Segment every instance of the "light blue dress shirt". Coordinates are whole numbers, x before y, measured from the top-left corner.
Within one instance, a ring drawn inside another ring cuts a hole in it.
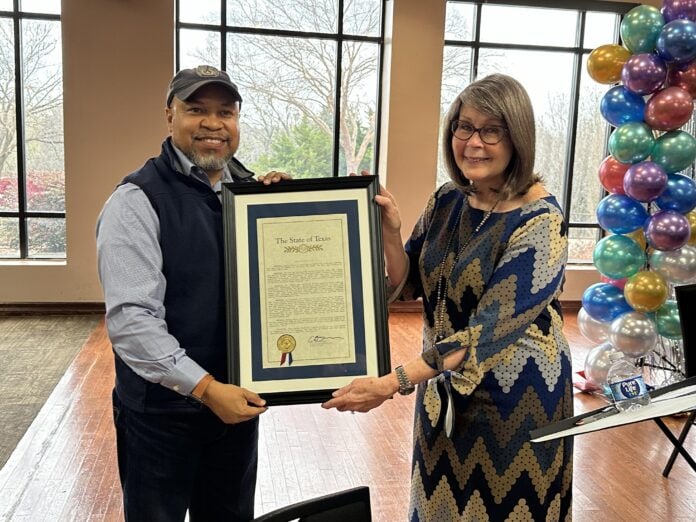
[[[115,352],[137,375],[149,381],[158,383],[183,395],[188,395],[207,372],[186,354],[186,347],[181,346],[175,337],[169,334],[165,320],[164,298],[167,282],[162,272],[163,261],[159,241],[159,220],[145,193],[131,182],[118,187],[106,202],[97,222],[97,245],[98,271],[104,293],[106,308],[106,327]],[[206,184],[220,196],[222,182],[233,181],[226,166],[221,180],[212,187],[206,174],[192,163],[180,150],[174,147],[182,172]]]

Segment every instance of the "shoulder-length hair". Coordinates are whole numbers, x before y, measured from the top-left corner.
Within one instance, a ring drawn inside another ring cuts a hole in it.
[[[451,144],[453,139],[452,122],[458,119],[462,107],[467,106],[503,121],[508,130],[508,136],[513,146],[513,153],[505,174],[506,181],[500,192],[501,199],[508,199],[526,193],[533,184],[542,179],[534,173],[535,151],[535,121],[531,101],[524,87],[512,77],[501,74],[492,74],[470,84],[457,96],[451,105],[443,122],[442,143],[442,150],[445,167],[450,179],[466,193],[471,193],[476,190],[458,167],[454,157]]]

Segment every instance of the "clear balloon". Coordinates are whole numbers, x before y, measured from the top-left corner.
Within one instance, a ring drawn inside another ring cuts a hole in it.
[[[629,312],[615,319],[611,324],[609,335],[610,342],[617,350],[622,352],[626,356],[636,358],[644,356],[655,347],[658,340],[658,333],[656,323],[644,314],[637,312]]]
[[[642,96],[638,95],[620,85],[609,89],[600,102],[600,111],[603,117],[611,124],[617,127],[625,123],[633,121],[642,122],[646,104]]]
[[[696,61],[686,65],[679,65],[673,64],[669,67],[668,76],[666,83],[669,86],[673,86],[682,88],[690,94],[692,98],[696,98]]]
[[[655,143],[650,127],[644,123],[636,122],[629,122],[617,128],[611,135],[609,141],[609,151],[619,162],[632,164],[642,161],[652,154]]]
[[[644,230],[647,243],[652,247],[658,250],[669,251],[678,249],[684,246],[689,239],[690,233],[690,228],[688,220],[681,214],[675,211],[669,210],[661,210],[652,215],[648,220]]]
[[[667,251],[654,250],[650,255],[650,265],[652,269],[663,277],[667,281],[673,284],[686,284],[696,282],[696,247],[687,244],[677,250]]]
[[[662,13],[666,22],[669,22],[676,19],[687,19],[692,21],[696,21],[696,0],[663,0],[662,5]]]
[[[696,56],[696,23],[689,20],[679,19],[667,23],[663,28],[656,42],[656,48],[659,55],[664,61],[680,64],[689,64]]]
[[[593,253],[593,261],[595,266],[601,274],[613,279],[621,279],[630,277],[638,272],[644,267],[646,260],[646,256],[644,252],[637,243],[627,236],[621,235],[613,235],[602,238],[595,246]]]
[[[601,162],[599,169],[599,178],[602,185],[609,193],[618,194],[624,194],[623,183],[624,176],[630,164],[620,162],[610,154]]]
[[[656,200],[656,204],[663,210],[673,210],[685,214],[696,208],[696,182],[689,177],[679,174],[669,174],[665,190]]]
[[[654,141],[654,148],[651,150],[652,160],[662,166],[667,173],[675,173],[685,169],[691,165],[696,158],[696,139],[687,132],[679,130],[667,132]]]
[[[627,302],[621,289],[607,283],[595,283],[585,290],[582,297],[582,306],[589,315],[594,319],[598,321],[605,322],[611,321],[620,315],[631,311],[631,307]]]
[[[644,225],[649,216],[642,204],[626,195],[616,194],[610,194],[601,200],[596,209],[596,213],[600,226],[605,230],[618,234],[625,234],[636,230]]]
[[[627,171],[623,180],[624,191],[626,195],[640,202],[649,202],[655,200],[663,193],[667,186],[668,176],[664,169],[656,163],[649,161],[645,161],[632,165]]]
[[[656,311],[655,318],[658,332],[660,335],[670,339],[677,340],[682,338],[682,334],[680,321],[680,317],[677,304],[675,300],[668,300]]]
[[[607,383],[607,375],[611,362],[609,358],[610,354],[616,351],[610,342],[604,342],[589,350],[586,357],[584,367],[584,376],[587,381],[599,387],[604,387]]]
[[[598,343],[604,342],[608,339],[611,322],[604,322],[596,320],[587,313],[584,308],[580,308],[577,317],[577,321],[578,327],[582,335],[589,340]]]
[[[589,55],[587,63],[587,71],[591,78],[601,84],[612,84],[620,81],[623,66],[631,55],[631,52],[621,45],[615,44],[607,44],[595,48]]]
[[[649,271],[642,271],[629,278],[624,288],[624,295],[627,303],[635,310],[639,312],[651,312],[656,310],[663,305],[668,296],[668,288],[664,278],[655,272]]]
[[[642,54],[635,54],[628,58],[622,69],[621,75],[621,79],[625,87],[632,92],[643,95],[651,94],[661,88],[667,77],[667,67],[663,59],[654,54],[644,53]]]
[[[694,106],[692,97],[690,93],[679,87],[675,86],[671,86],[663,89],[655,93],[648,101],[645,107],[644,115],[645,121],[652,129],[666,131],[677,129],[689,121],[693,113]]]
[[[628,12],[623,19],[620,26],[620,35],[625,46],[634,54],[651,52],[655,47],[657,39],[665,22],[664,18],[660,10],[655,7],[644,5],[639,5]]]

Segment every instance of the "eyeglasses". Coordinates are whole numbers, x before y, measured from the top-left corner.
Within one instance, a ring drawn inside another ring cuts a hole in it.
[[[466,122],[458,120],[452,120],[450,127],[451,131],[456,138],[463,141],[469,140],[477,131],[482,142],[489,145],[494,145],[500,142],[505,136],[508,131],[506,127],[490,125],[481,128],[477,128]]]

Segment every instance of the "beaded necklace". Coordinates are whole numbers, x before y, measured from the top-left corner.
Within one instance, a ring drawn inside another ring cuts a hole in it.
[[[450,278],[460,256],[489,219],[500,201],[499,197],[484,215],[481,221],[475,228],[469,237],[461,246],[456,254],[450,269],[446,277],[444,277],[445,265],[454,237],[458,230],[456,226],[450,233],[444,255],[439,266],[438,281],[436,292],[435,323],[436,341],[444,340],[444,318],[446,310],[446,297]],[[463,216],[465,206],[463,204],[459,214],[458,222],[461,223]]]

